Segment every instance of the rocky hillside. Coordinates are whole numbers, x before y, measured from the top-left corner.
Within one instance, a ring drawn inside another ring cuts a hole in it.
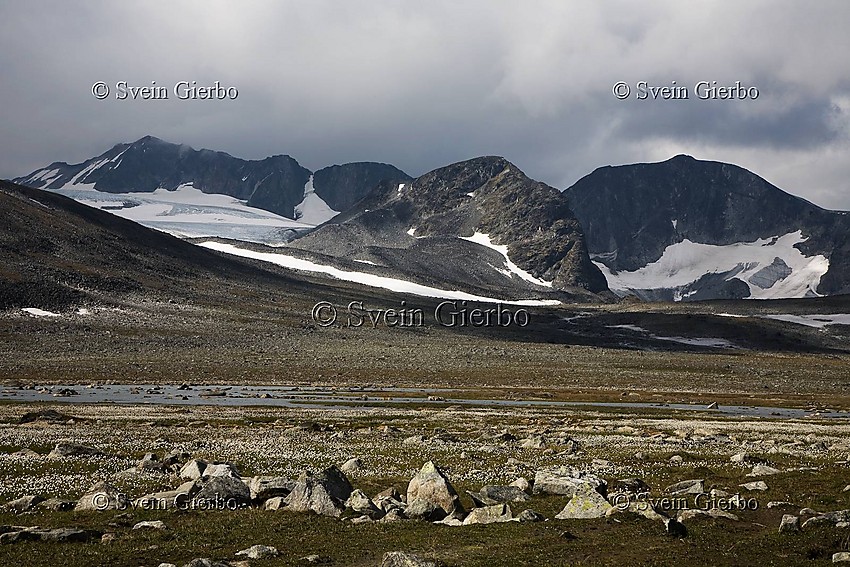
[[[544,295],[560,291],[601,292],[607,289],[603,275],[589,260],[581,227],[570,209],[566,197],[558,190],[529,178],[514,165],[501,157],[481,157],[434,170],[410,182],[385,182],[353,207],[335,218],[333,222],[291,243],[290,247],[332,258],[356,261],[373,269],[386,268],[411,280],[466,290],[511,295]]]
[[[247,205],[269,211],[290,219],[295,219],[304,214],[304,207],[316,208],[316,204],[308,201],[307,183],[315,175],[313,189],[323,210],[331,209],[321,220],[326,220],[362,197],[383,179],[410,179],[405,173],[390,165],[366,162],[332,166],[313,173],[288,155],[278,155],[259,160],[243,160],[222,152],[194,149],[188,146],[169,143],[149,135],[129,144],[119,144],[102,154],[78,164],[57,162],[13,181],[19,184],[52,190],[67,189],[91,189],[109,193],[152,192],[161,188],[171,191],[189,185],[205,193],[227,195],[246,201]]]
[[[16,307],[60,310],[85,301],[90,295],[140,293],[174,299],[193,293],[193,288],[206,284],[221,291],[220,278],[228,278],[232,281],[270,281],[272,276],[239,260],[219,255],[182,240],[99,210],[85,206],[61,195],[0,181],[0,207],[3,211],[3,223],[0,229],[0,310]]]
[[[592,258],[605,271],[610,287],[621,295],[632,293],[647,299],[773,298],[800,297],[850,292],[850,273],[846,272],[850,219],[845,212],[828,211],[783,191],[751,172],[735,165],[699,160],[682,155],[663,162],[599,168],[567,190],[571,206],[583,226]]]

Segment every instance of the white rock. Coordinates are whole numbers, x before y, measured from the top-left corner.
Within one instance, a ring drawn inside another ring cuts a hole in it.
[[[274,547],[263,545],[254,545],[249,548],[236,552],[236,557],[246,557],[249,559],[262,559],[268,557],[275,557],[279,555],[279,551]]]
[[[163,530],[167,529],[166,524],[160,520],[154,520],[152,521],[142,521],[135,524],[132,528],[133,530],[142,529],[154,529]]]
[[[768,487],[764,481],[756,481],[742,484],[741,483],[740,487],[750,491],[764,491],[768,490]]]

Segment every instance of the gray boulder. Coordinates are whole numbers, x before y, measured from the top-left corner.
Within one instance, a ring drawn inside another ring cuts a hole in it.
[[[203,502],[227,509],[242,507],[250,503],[251,497],[249,488],[242,480],[229,476],[205,476],[194,482],[197,490],[192,499],[196,502]]]
[[[187,505],[192,495],[196,494],[199,488],[194,481],[187,481],[174,490],[158,492],[146,495],[139,498],[134,501],[134,506],[146,510],[162,510],[181,507]]]
[[[96,531],[73,527],[64,528],[44,529],[36,527],[28,527],[20,530],[7,532],[0,534],[0,544],[7,544],[28,541],[37,541],[58,543],[67,542],[86,542],[91,540],[100,538],[102,533]]]
[[[4,506],[8,510],[17,513],[27,512],[32,510],[39,504],[45,500],[44,498],[38,495],[27,495],[9,502]]]
[[[301,474],[291,492],[282,502],[287,510],[297,512],[303,512],[312,511],[320,515],[339,517],[344,509],[345,503],[351,495],[352,488],[347,478],[335,465],[315,475],[307,471]]]
[[[295,485],[295,481],[284,477],[262,476],[259,476],[248,479],[247,484],[248,484],[252,500],[257,501],[264,501],[270,498],[277,497],[285,497],[291,492]]]
[[[488,485],[481,488],[477,495],[478,499],[486,505],[492,505],[504,503],[520,502],[524,502],[530,499],[529,495],[519,487],[515,486]]]
[[[795,533],[800,531],[799,517],[793,515],[785,514],[782,518],[780,523],[779,530],[780,533]]]
[[[463,521],[462,525],[501,523],[510,521],[513,517],[511,508],[506,504],[501,504],[497,505],[472,509]]]
[[[409,518],[438,521],[454,513],[464,513],[458,494],[447,478],[436,466],[433,462],[427,461],[417,475],[409,482],[407,492],[407,506],[404,514]]]
[[[130,506],[130,502],[126,495],[121,492],[115,487],[109,484],[104,481],[100,481],[94,485],[78,500],[74,509],[75,512],[86,511],[123,510]]]
[[[254,545],[249,548],[236,552],[236,557],[245,557],[248,559],[261,559],[269,557],[275,557],[279,555],[279,551],[274,547],[263,545]]]
[[[426,560],[418,555],[401,552],[388,552],[384,554],[380,567],[436,567],[435,563]]]
[[[76,501],[66,500],[55,498],[51,498],[39,503],[38,506],[46,509],[50,511],[59,512],[73,510],[76,504]]]
[[[612,507],[605,497],[588,485],[575,493],[562,510],[554,517],[557,519],[591,519],[605,517]]]
[[[523,522],[540,522],[545,521],[545,517],[542,515],[531,509],[526,509],[519,514],[515,519],[516,521]]]
[[[693,494],[700,494],[705,493],[704,480],[700,479],[691,479],[672,484],[664,489],[664,493],[673,496]]]
[[[185,463],[181,468],[179,472],[180,478],[186,480],[196,480],[202,477],[208,464],[207,461],[199,459],[194,459]]]
[[[381,518],[384,514],[363,491],[356,489],[351,494],[345,504],[346,507],[351,509],[356,512],[364,515],[374,520]]]
[[[96,448],[90,447],[85,445],[68,442],[59,441],[52,451],[48,454],[48,458],[88,457],[98,457],[104,455],[103,451]]]
[[[604,497],[607,493],[607,482],[595,475],[566,467],[556,467],[536,471],[533,487],[533,494],[545,494],[562,495],[570,497],[581,491],[594,490],[598,492]]]

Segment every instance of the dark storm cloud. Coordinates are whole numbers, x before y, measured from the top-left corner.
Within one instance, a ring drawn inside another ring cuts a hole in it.
[[[305,1],[297,2],[80,2],[0,3],[0,103],[4,112],[0,130],[0,177],[19,176],[55,160],[82,161],[121,141],[131,141],[147,134],[252,159],[288,152],[309,168],[358,160],[388,161],[415,175],[454,161],[485,154],[503,154],[533,177],[563,188],[600,165],[664,159],[678,153],[737,163],[762,175],[777,185],[825,206],[850,208],[850,128],[849,3],[822,1],[815,10],[801,2],[525,2],[425,2],[378,0],[353,2]],[[621,81],[693,85],[698,79],[758,86],[761,93],[757,101],[618,101],[610,92],[614,82]],[[237,85],[240,95],[236,101],[98,101],[89,93],[93,81],[170,86],[181,80]]]

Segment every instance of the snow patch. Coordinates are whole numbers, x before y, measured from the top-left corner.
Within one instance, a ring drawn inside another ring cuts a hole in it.
[[[548,282],[538,278],[523,270],[516,265],[509,259],[508,252],[508,247],[505,245],[495,245],[491,240],[487,234],[477,232],[471,237],[460,237],[460,238],[486,247],[495,250],[503,256],[505,261],[505,266],[511,273],[516,275],[522,279],[533,284],[545,287],[552,287],[552,282]]]
[[[702,337],[679,337],[675,336],[669,337],[656,335],[641,327],[634,325],[623,324],[625,325],[617,325],[609,326],[606,328],[619,329],[624,329],[644,334],[653,339],[694,346],[699,346],[713,348],[738,348],[735,344],[725,339],[720,338]]]
[[[804,315],[782,314],[773,314],[771,315],[763,315],[759,317],[770,319],[778,320],[807,326],[817,328],[822,328],[826,326],[835,324],[850,325],[850,314],[818,314]]]
[[[405,187],[405,185],[406,184],[402,183],[398,185],[397,192],[400,193],[402,192]]]
[[[304,231],[311,229],[313,225],[300,222],[260,209],[248,206],[246,202],[227,195],[205,193],[189,184],[180,185],[175,191],[160,188],[152,192],[108,193],[95,190],[89,185],[78,184],[53,191],[85,204],[164,232],[180,237],[214,237],[229,238],[273,245],[285,241],[281,233],[291,230]]]
[[[818,295],[816,290],[821,278],[829,269],[829,260],[822,255],[807,257],[794,246],[807,240],[800,230],[780,236],[728,245],[713,245],[696,243],[687,240],[668,246],[659,260],[634,271],[613,272],[595,256],[593,262],[603,273],[612,291],[625,293],[630,290],[647,289],[668,289],[683,288],[695,282],[705,274],[733,272],[727,279],[738,278],[748,285],[751,299],[799,298]],[[792,272],[764,290],[748,280],[766,267],[771,266],[778,257]]]
[[[60,315],[56,313],[44,310],[37,308],[22,308],[21,311],[34,316],[41,317],[59,317]]]
[[[674,230],[676,230],[677,229],[678,221],[677,219],[673,219],[671,222]]]
[[[395,292],[428,297],[494,303],[500,303],[524,306],[544,306],[561,305],[558,300],[530,300],[508,301],[487,297],[479,296],[456,290],[443,290],[403,280],[361,272],[348,271],[283,254],[259,252],[239,248],[230,244],[209,241],[200,243],[200,246],[225,253],[268,262],[276,265],[295,270],[325,274],[337,279],[388,290]]]
[[[407,231],[407,234],[411,236],[415,236],[416,229],[414,226]]]
[[[323,223],[340,213],[331,209],[323,199],[316,194],[313,185],[313,177],[311,174],[304,188],[304,197],[300,204],[295,207],[296,219],[300,222],[316,226]]]

